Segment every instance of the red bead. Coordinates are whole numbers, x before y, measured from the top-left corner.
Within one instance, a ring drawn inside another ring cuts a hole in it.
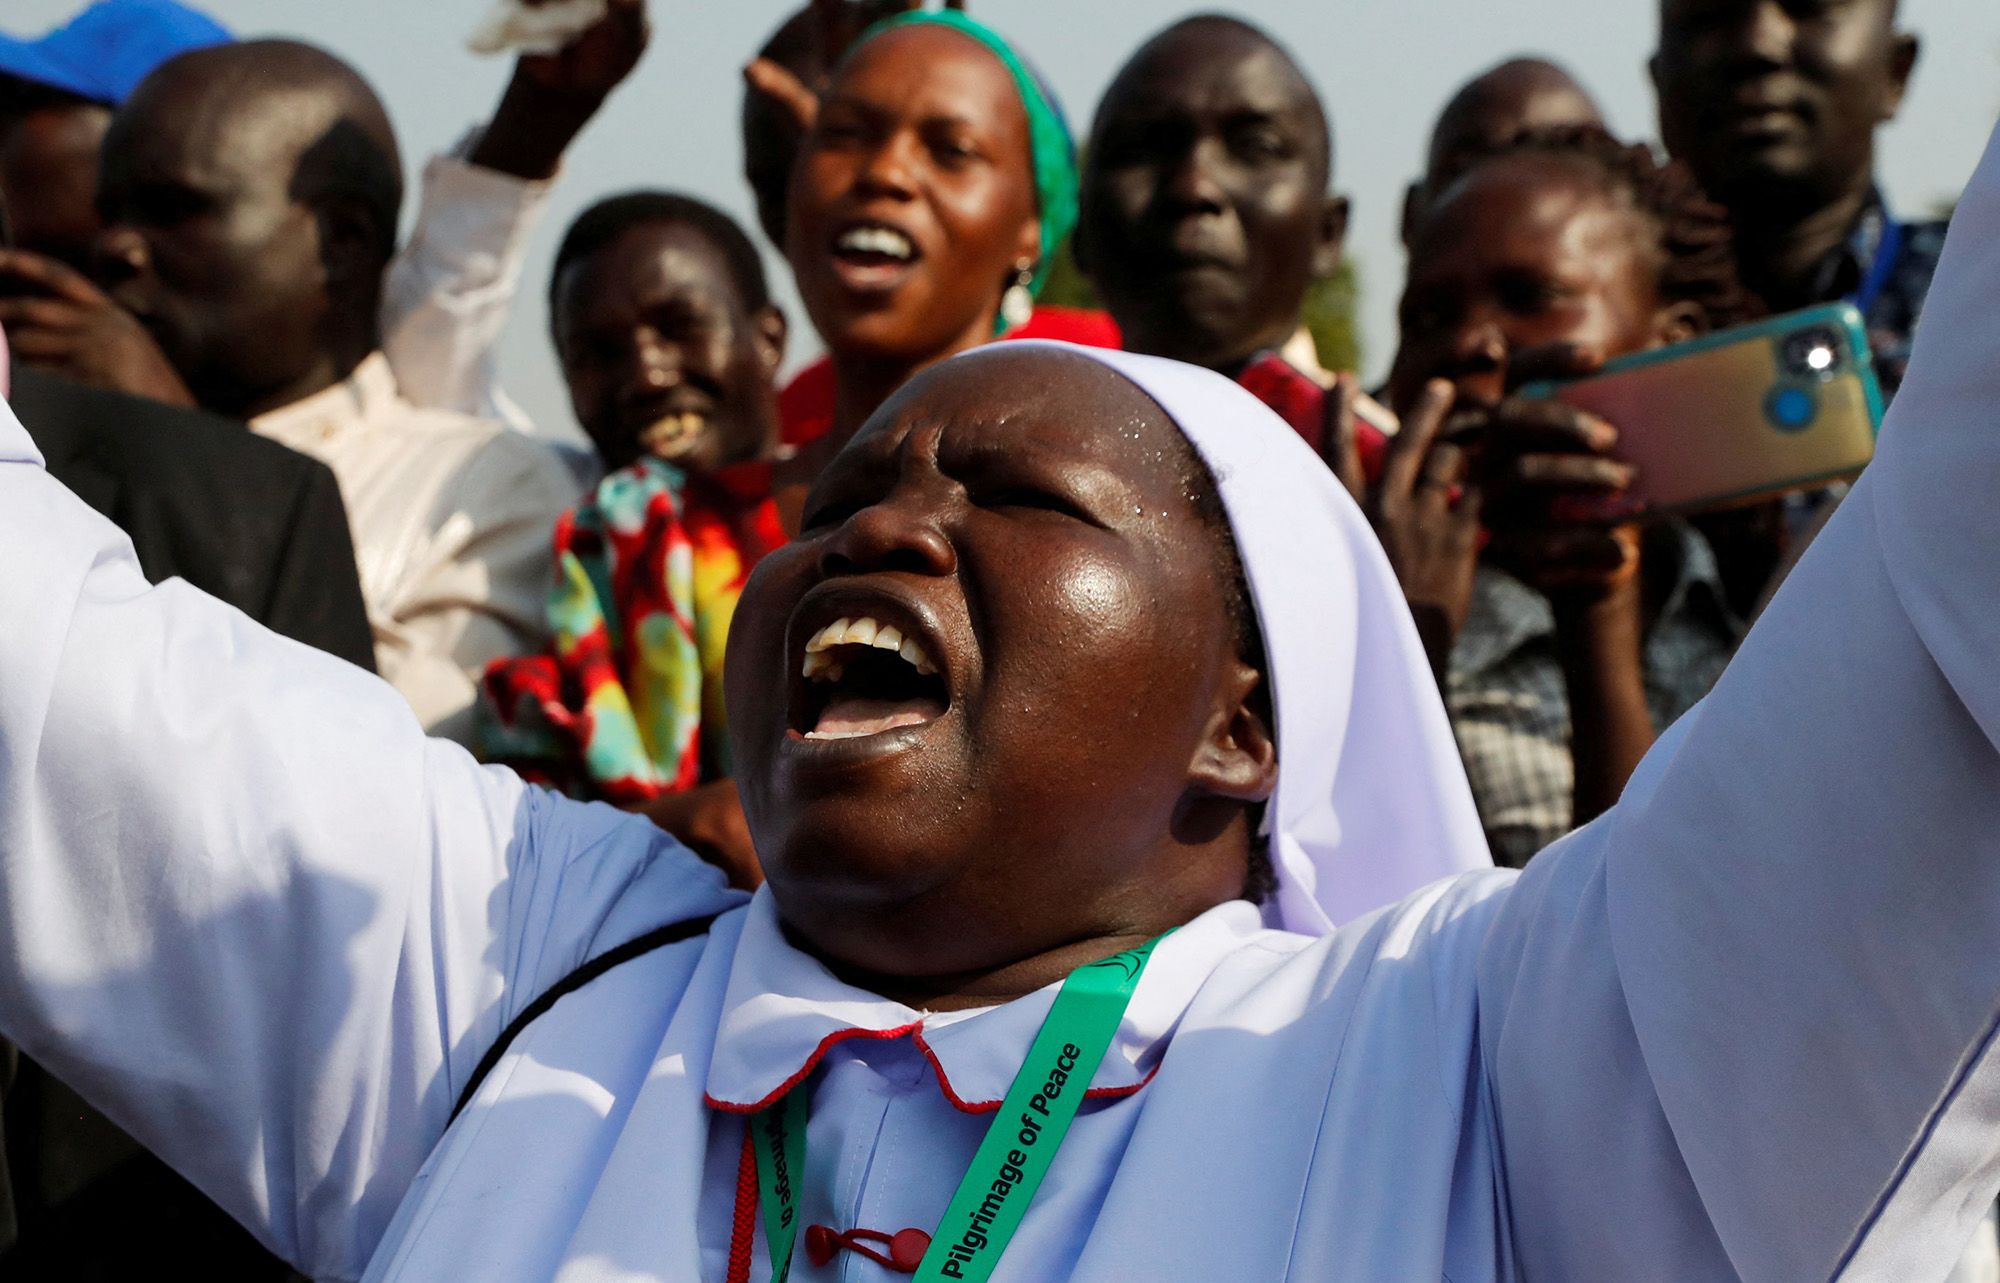
[[[905,1272],[914,1272],[920,1264],[931,1242],[931,1236],[920,1229],[905,1228],[892,1236],[889,1243],[891,1260],[896,1268]]]
[[[805,1237],[806,1254],[810,1263],[816,1267],[827,1264],[842,1245],[838,1234],[828,1226],[816,1225],[808,1226]]]

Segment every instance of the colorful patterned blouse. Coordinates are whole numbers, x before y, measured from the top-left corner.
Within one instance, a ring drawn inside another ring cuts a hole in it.
[[[547,606],[553,639],[551,653],[494,661],[484,676],[480,744],[484,756],[574,795],[632,804],[730,773],[721,675],[730,617],[752,566],[786,539],[772,502],[769,465],[750,463],[700,477],[650,458],[608,477],[558,523],[554,537],[558,579]]]

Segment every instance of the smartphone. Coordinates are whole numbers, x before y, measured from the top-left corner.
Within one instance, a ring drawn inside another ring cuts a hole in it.
[[[1850,304],[1834,302],[1609,361],[1594,375],[1568,382],[1532,384],[1519,390],[1523,396],[1550,396],[1604,418],[1619,431],[1615,455],[1636,466],[1633,487],[1592,514],[1616,520],[1669,516],[1727,507],[1853,477],[1871,460],[1884,406],[1860,313]]]

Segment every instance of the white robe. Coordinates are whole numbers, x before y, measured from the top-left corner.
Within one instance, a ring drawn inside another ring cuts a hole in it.
[[[1614,812],[1513,874],[1469,874],[1319,939],[1265,930],[1245,905],[1217,908],[1160,946],[1066,1145],[995,1276],[1000,1279],[1915,1279],[1942,1277],[2000,1184],[2000,1081],[1992,1046],[2000,992],[2000,489],[2000,149],[1992,148],[1960,207],[1913,365],[1875,462],[1707,700],[1660,741]],[[261,629],[179,584],[147,588],[123,538],[41,473],[23,433],[0,419],[0,1028],[320,1277],[419,1280],[720,1278],[743,1124],[724,1104],[753,1104],[819,1052],[803,1213],[836,1228],[932,1229],[985,1124],[976,1106],[1001,1095],[1051,995],[930,1022],[837,981],[780,939],[768,895],[747,906],[663,835],[605,808],[565,805],[426,738],[389,687]],[[658,924],[721,910],[711,932],[609,973],[533,1025],[449,1133],[444,1121],[470,1069],[511,1014],[582,960]],[[893,1277],[848,1253],[818,1270],[798,1257],[794,1279]]]

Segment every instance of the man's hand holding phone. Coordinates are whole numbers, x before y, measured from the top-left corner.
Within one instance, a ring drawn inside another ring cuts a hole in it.
[[[0,249],[0,328],[4,328],[15,360],[84,383],[183,406],[195,405],[192,394],[145,327],[84,276],[56,260],[24,249]]]

